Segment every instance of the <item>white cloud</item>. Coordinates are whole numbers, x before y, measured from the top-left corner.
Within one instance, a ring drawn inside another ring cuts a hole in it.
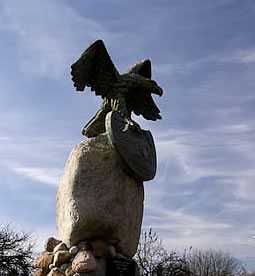
[[[237,257],[244,258],[249,255],[253,255],[254,245],[252,243],[252,239],[251,232],[245,229],[235,228],[228,228],[226,229],[186,229],[184,230],[178,229],[175,234],[171,236],[167,235],[165,237],[164,232],[161,232],[163,237],[164,243],[169,249],[177,248],[182,250],[191,246],[194,248],[205,249],[212,248],[218,250],[222,250],[226,252],[230,252]]]
[[[169,162],[174,162],[181,171],[182,175],[186,176],[187,180],[192,181],[208,176],[245,176],[253,175],[253,168],[250,161],[255,162],[253,140],[251,139],[255,130],[253,125],[248,123],[244,124],[232,124],[224,126],[220,126],[214,129],[205,129],[198,132],[196,130],[183,132],[175,129],[171,129],[158,135],[158,139],[156,140],[159,162],[165,163],[168,159]],[[219,160],[225,160],[229,163],[222,167],[222,163],[219,163]],[[240,170],[236,171],[237,165],[240,165]],[[231,154],[235,155],[235,159],[231,158]],[[225,155],[226,151],[228,151],[228,155]]]
[[[152,227],[153,230],[157,232],[158,236],[162,238],[164,246],[170,250],[179,251],[188,250],[191,246],[193,249],[198,248],[202,250],[206,250],[210,248],[217,250],[222,250],[225,252],[229,252],[238,258],[245,260],[249,257],[253,255],[254,247],[253,239],[254,229],[251,229],[250,226],[242,225],[242,227],[238,227],[233,224],[219,222],[211,220],[210,214],[207,214],[207,219],[202,219],[197,216],[181,213],[183,212],[168,212],[168,216],[163,218],[169,223],[168,227],[161,227],[158,223],[152,224],[144,224],[143,230],[147,230]]]
[[[211,59],[213,61],[225,62],[236,63],[244,64],[255,63],[255,49],[253,48],[249,48],[251,49],[246,49],[236,50],[232,52],[230,52],[227,56],[227,53],[224,57],[224,55],[220,56],[212,56]]]
[[[68,153],[68,148],[70,151],[73,143],[69,140],[63,140],[62,138],[44,137],[33,137],[23,138],[19,137],[19,139],[8,136],[1,136],[0,139],[1,143],[0,148],[0,165],[4,170],[13,171],[14,173],[38,182],[56,186],[63,171],[64,163]],[[66,154],[62,153],[66,150]]]
[[[254,185],[255,177],[255,172],[254,168],[255,160],[253,140],[253,126],[249,124],[232,124],[224,128],[206,129],[202,130],[198,133],[194,131],[185,131],[174,129],[158,134],[159,139],[156,141],[160,166],[160,174],[151,185],[147,188],[145,205],[146,215],[144,227],[151,227],[157,229],[161,232],[170,231],[167,237],[170,243],[174,241],[180,245],[192,244],[198,246],[203,245],[203,247],[217,245],[210,240],[215,239],[219,248],[227,233],[224,229],[235,229],[235,233],[242,239],[233,241],[234,245],[249,243],[248,239],[252,222],[248,220],[240,226],[238,220],[229,218],[248,216],[253,213],[254,205],[253,205],[255,189]],[[175,229],[177,234],[188,229],[192,232],[187,239],[185,235],[175,238],[171,231]],[[215,229],[215,233],[209,230],[209,235],[206,230],[196,236],[198,229]],[[227,248],[232,249],[230,241]],[[204,190],[201,183],[205,184]],[[219,230],[222,234],[217,234]]]
[[[226,53],[223,52],[219,54],[211,54],[208,56],[199,59],[182,61],[179,63],[170,63],[154,64],[153,67],[156,75],[159,76],[165,75],[169,76],[179,74],[187,74],[193,70],[198,69],[210,63],[214,63],[237,64],[241,64],[246,65],[255,63],[255,48],[250,48],[248,49],[243,49],[233,50]]]
[[[26,73],[58,78],[69,68],[71,59],[74,59],[75,49],[80,48],[83,43],[90,41],[96,37],[103,37],[107,32],[104,27],[97,23],[80,15],[60,1],[54,0],[47,0],[43,1],[37,0],[33,1],[26,0],[22,1],[4,1],[5,28],[9,28],[17,37],[20,59],[21,70]],[[78,42],[79,46],[75,46]]]
[[[17,167],[19,166],[11,168],[15,171],[15,172],[21,175],[29,178],[35,181],[37,181],[51,185],[57,186],[58,183],[61,175],[62,174],[62,170],[60,169],[48,168],[28,167]]]
[[[151,228],[158,233],[159,237],[163,239],[164,245],[171,250],[180,250],[187,249],[191,246],[194,248],[205,249],[212,248],[227,251],[231,252],[237,256],[245,256],[252,248],[252,237],[254,230],[250,229],[250,226],[244,225],[241,227],[237,227],[235,223],[230,223],[222,221],[218,221],[209,213],[204,217],[200,217],[199,215],[181,210],[172,211],[157,208],[154,218],[147,216],[143,226],[144,231]],[[152,219],[153,223],[149,223]]]
[[[181,209],[173,211],[169,210],[159,207],[160,208],[156,208],[156,215],[154,216],[148,216],[147,219],[149,221],[153,219],[155,222],[148,225],[145,224],[144,227],[150,228],[165,229],[220,229],[231,228],[232,226],[233,225],[226,223],[211,221],[209,216],[206,220],[205,218],[201,218],[197,215],[194,215],[186,213],[182,210]]]

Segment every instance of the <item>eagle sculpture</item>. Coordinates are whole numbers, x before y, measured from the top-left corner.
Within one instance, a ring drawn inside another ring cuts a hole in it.
[[[95,91],[95,95],[100,95],[103,99],[102,105],[95,116],[91,119],[83,129],[82,133],[88,137],[93,137],[105,132],[105,116],[111,111],[117,111],[121,113],[129,123],[139,127],[131,118],[131,114],[132,110],[136,115],[142,115],[145,119],[154,121],[161,118],[160,111],[154,102],[151,94],[156,94],[160,96],[164,93],[154,80],[151,80],[151,62],[147,59],[139,62],[128,69],[126,73],[120,75],[115,67],[110,57],[102,40],[97,40],[85,50],[81,56],[71,67],[72,80],[77,91],[84,91],[86,86],[91,88],[91,91]]]

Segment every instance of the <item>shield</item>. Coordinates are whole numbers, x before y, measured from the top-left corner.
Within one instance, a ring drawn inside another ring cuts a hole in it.
[[[129,123],[131,122],[118,111],[112,111],[107,114],[105,122],[106,130],[107,135],[111,145],[116,150],[122,161],[126,172],[140,182],[150,180],[154,178],[156,173],[156,164],[157,166],[155,146],[152,135],[151,135],[150,131],[140,129],[138,125],[133,125]]]

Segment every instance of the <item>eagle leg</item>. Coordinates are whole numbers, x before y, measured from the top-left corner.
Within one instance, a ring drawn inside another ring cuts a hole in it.
[[[111,109],[108,104],[107,101],[104,100],[103,104],[97,112],[95,116],[86,124],[82,130],[82,133],[83,135],[89,137],[87,138],[94,137],[95,137],[100,134],[105,132],[105,118],[107,114],[107,113],[111,111]]]

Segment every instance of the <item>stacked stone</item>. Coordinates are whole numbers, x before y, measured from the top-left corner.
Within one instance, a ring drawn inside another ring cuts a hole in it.
[[[58,188],[56,209],[57,219],[58,240],[54,238],[49,238],[46,243],[44,253],[36,259],[33,264],[35,268],[39,269],[35,275],[38,276],[69,276],[76,275],[105,276],[107,258],[113,258],[131,260],[136,252],[140,234],[143,212],[143,206],[144,192],[143,183],[139,183],[134,179],[126,174],[120,161],[118,156],[109,143],[108,138],[104,134],[91,138],[76,145],[72,151],[67,161],[63,176]]]
[[[101,240],[88,241],[84,241],[80,242],[75,246],[68,248],[66,244],[52,237],[46,241],[45,246],[45,250],[43,254],[34,260],[33,265],[38,271],[35,272],[34,276],[80,276],[87,275],[87,273],[95,272],[95,275],[97,275],[96,270],[102,270],[102,261],[106,258],[112,258],[116,257],[121,258],[125,258],[123,255],[116,253],[115,249],[113,245],[108,243]]]

